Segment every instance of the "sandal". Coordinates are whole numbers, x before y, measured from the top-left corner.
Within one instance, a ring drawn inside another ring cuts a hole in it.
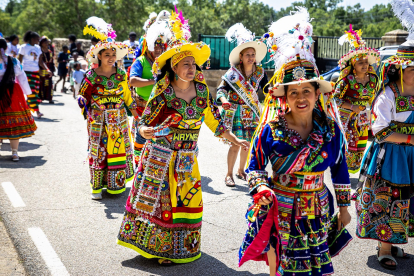
[[[167,259],[159,259],[157,260],[159,265],[164,266],[169,266],[173,265],[173,262]]]
[[[16,162],[19,161],[19,157],[16,149],[12,149],[12,161]]]
[[[232,177],[228,176],[226,176],[225,181],[226,186],[230,187],[234,187],[236,186],[234,180],[233,181]]]
[[[243,174],[236,173],[236,177],[242,180],[246,181],[246,176],[243,172]]]
[[[392,246],[391,249],[391,253],[393,257],[395,257],[404,259],[408,259],[411,257],[407,254],[406,254],[402,248],[396,246]]]
[[[385,255],[379,256],[379,255],[381,248],[381,243],[379,243],[379,245],[377,248],[377,258],[380,265],[384,268],[390,270],[396,270],[398,264],[394,257],[390,255]],[[390,265],[386,263],[390,261],[392,261],[396,264],[394,265]],[[392,250],[388,250],[386,251],[392,252]]]

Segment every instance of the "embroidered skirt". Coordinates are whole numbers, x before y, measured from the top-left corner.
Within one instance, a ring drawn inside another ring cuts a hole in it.
[[[335,233],[335,229],[331,225],[332,215],[334,211],[333,202],[333,198],[326,186],[322,184],[322,187],[311,190],[298,190],[290,189],[277,184],[273,189],[277,199],[279,217],[278,215],[279,240],[276,235],[276,227],[272,232],[266,248],[261,254],[266,254],[270,249],[270,245],[274,248],[280,248],[280,255],[279,266],[275,275],[287,276],[330,275],[334,273],[331,257],[337,255],[352,239],[351,235],[344,229],[338,234]],[[251,211],[246,213],[246,218],[248,222],[248,228],[242,245],[239,251],[239,259],[242,259],[244,253],[253,241],[266,218],[268,206],[262,206],[257,217],[257,222],[250,222]],[[278,240],[282,244],[276,244]]]
[[[186,263],[194,261],[200,257],[201,229],[203,208],[201,186],[201,178],[195,153],[190,151],[175,151],[158,144],[146,143],[144,147],[131,191],[127,200],[126,209],[118,237],[118,244],[134,250],[146,258],[157,258],[168,259],[175,263]]]
[[[92,117],[96,120],[92,123],[88,121],[89,147],[89,165],[91,178],[90,183],[92,189],[92,193],[101,193],[103,188],[107,188],[107,192],[111,194],[119,194],[124,192],[126,183],[132,179],[134,175],[133,154],[129,130],[128,122],[125,109],[123,108],[119,110],[115,109],[102,111],[96,109],[92,109]],[[119,120],[121,123],[107,123],[108,118],[115,118],[114,122]]]
[[[340,117],[346,134],[346,138],[348,143],[348,150],[346,153],[346,157],[348,168],[349,173],[356,173],[360,170],[361,162],[363,158],[364,152],[366,148],[368,138],[368,134],[369,124],[367,113],[361,113],[357,116],[349,110],[341,108],[339,108]]]
[[[13,90],[10,107],[4,110],[0,110],[0,139],[18,139],[32,136],[37,128],[37,127],[24,97],[24,94],[19,84],[15,82]]]
[[[408,145],[399,145],[385,142],[380,144],[374,142],[364,158],[363,165],[366,175],[359,179],[364,182],[362,188],[357,195],[356,203],[357,217],[357,236],[360,238],[372,239],[384,242],[396,244],[403,244],[408,242],[408,237],[414,237],[414,210],[413,193],[411,187],[414,183],[414,146]]]
[[[27,102],[29,106],[32,111],[39,111],[39,103],[41,103],[41,101],[39,97],[40,81],[40,76],[38,71],[36,72],[31,72],[25,71],[26,75],[32,92],[32,94],[28,95],[27,98]]]
[[[230,129],[237,138],[251,142],[254,133],[258,125],[260,118],[256,116],[254,112],[246,105],[241,105],[232,103],[229,110],[222,109],[221,116],[224,121],[224,123],[228,129]],[[229,140],[223,139],[226,144],[230,144]]]

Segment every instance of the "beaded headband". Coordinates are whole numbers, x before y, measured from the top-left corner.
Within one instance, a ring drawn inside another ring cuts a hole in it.
[[[193,53],[190,51],[184,51],[176,54],[171,58],[171,67],[175,66],[178,63],[183,59],[190,56],[193,57],[194,57]]]

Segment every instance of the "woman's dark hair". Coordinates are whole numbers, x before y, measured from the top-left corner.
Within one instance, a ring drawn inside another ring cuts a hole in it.
[[[6,37],[6,41],[7,39],[10,43],[11,42],[13,41],[17,38],[19,37],[15,34],[12,35],[8,37]]]
[[[167,60],[166,59],[166,63],[161,70],[161,74],[158,74],[156,78],[156,82],[160,80],[165,77],[165,76],[168,71],[169,79],[172,80],[175,73],[174,72],[172,69],[171,64],[171,58]],[[198,71],[202,71],[200,67],[197,64],[196,66],[196,70]]]
[[[71,42],[75,42],[77,38],[76,37],[74,34],[70,34],[68,37],[69,41]]]
[[[30,43],[32,39],[36,37],[40,37],[38,33],[31,31],[27,31],[24,36],[23,38],[24,42],[29,43]]]
[[[7,56],[7,64],[6,70],[2,80],[0,82],[0,108],[1,110],[5,110],[6,108],[10,107],[14,84],[15,78],[14,66],[12,58],[9,56]],[[6,50],[7,48],[7,43],[5,39],[4,38],[0,38],[0,49]]]
[[[385,72],[389,80],[389,83],[399,81],[401,77],[399,73],[401,69],[399,68],[397,69],[395,65],[390,65],[390,67],[389,68],[385,67],[382,69],[386,71]],[[403,71],[405,70],[404,68]]]
[[[319,90],[319,83],[315,81],[313,81],[309,83],[315,88],[315,92],[318,88]],[[284,87],[285,97],[287,94],[287,93],[289,85],[282,86]]]
[[[48,43],[49,41],[49,40],[45,38],[43,40],[42,38],[39,42],[39,47],[42,47],[42,44],[47,41]]]

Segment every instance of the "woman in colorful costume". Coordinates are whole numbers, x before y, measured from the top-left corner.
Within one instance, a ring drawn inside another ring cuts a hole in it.
[[[54,104],[53,97],[53,84],[52,79],[55,68],[52,51],[50,50],[48,37],[44,36],[39,40],[39,44],[42,53],[39,58],[39,67],[41,68],[39,72],[40,76],[40,91],[39,95],[41,100],[48,100],[50,104]]]
[[[264,111],[252,145],[249,162],[247,169],[250,192],[255,199],[255,204],[251,205],[246,216],[249,228],[239,252],[239,266],[249,260],[265,260],[270,268],[270,275],[333,275],[331,257],[337,255],[353,237],[342,227],[348,224],[351,218],[347,210],[350,205],[350,184],[345,155],[346,142],[340,127],[336,104],[332,101],[333,91],[331,84],[320,77],[311,49],[312,37],[312,27],[307,9],[298,7],[299,11],[283,18],[272,24],[269,30],[273,33],[273,37],[265,34],[272,49],[272,57],[276,67],[273,84],[266,98]],[[336,225],[331,225],[331,218],[334,212],[334,200],[324,182],[324,171],[330,168],[340,214],[335,217]],[[328,243],[328,234],[338,238],[332,249]],[[274,174],[269,179],[266,167],[270,160]]]
[[[26,76],[19,61],[13,57],[5,55],[7,47],[7,43],[4,38],[0,38],[0,146],[4,138],[5,139],[9,139],[12,151],[12,161],[19,161],[18,151],[19,139],[32,136],[37,128],[25,99],[24,94],[29,95],[32,93]]]
[[[371,113],[372,121],[371,126],[375,139],[364,157],[357,192],[356,208],[357,212],[357,237],[365,239],[373,239],[379,242],[377,255],[380,265],[387,269],[395,270],[397,266],[396,257],[408,258],[403,250],[393,244],[408,244],[408,238],[414,236],[414,207],[412,186],[414,182],[414,139],[413,134],[414,120],[414,29],[412,20],[414,13],[411,0],[391,1],[394,12],[410,33],[406,41],[397,49],[397,54],[384,61],[380,72],[384,87],[374,100]]]
[[[367,144],[368,136],[368,131],[370,123],[369,110],[368,108],[371,104],[376,94],[378,83],[378,77],[371,64],[378,64],[380,59],[378,50],[365,47],[365,41],[361,39],[362,32],[353,30],[351,24],[349,31],[339,39],[339,44],[342,45],[347,41],[350,45],[350,51],[339,60],[339,65],[341,69],[341,73],[335,86],[335,97],[339,110],[343,127],[346,133],[348,144],[348,150],[346,154],[349,173],[357,173],[360,169],[362,158]]]
[[[32,93],[29,95],[27,95],[27,102],[32,111],[34,111],[37,113],[37,117],[40,118],[44,115],[39,110],[39,105],[41,101],[39,97],[40,81],[39,68],[39,56],[43,53],[38,45],[40,36],[35,32],[27,31],[24,36],[24,41],[26,44],[20,47],[18,58],[23,67],[24,72],[25,71]]]
[[[155,82],[152,72],[152,66],[156,58],[164,52],[167,46],[166,42],[167,42],[171,35],[167,21],[170,15],[169,11],[161,11],[156,18],[156,19],[148,28],[148,21],[144,26],[144,30],[146,30],[146,34],[140,39],[140,46],[135,52],[136,58],[130,69],[130,86],[135,87],[136,96],[136,100],[138,107],[138,114],[141,116],[149,98]],[[134,149],[135,161],[138,164],[139,157],[146,140],[139,135],[135,135]],[[133,122],[135,127],[137,122]]]
[[[231,130],[239,138],[251,142],[252,136],[258,125],[260,116],[260,105],[258,95],[258,90],[263,89],[266,94],[268,87],[264,88],[268,81],[267,75],[262,67],[258,65],[266,55],[267,49],[266,44],[259,40],[255,40],[255,35],[244,27],[242,23],[238,23],[229,28],[226,34],[226,38],[231,42],[236,39],[238,45],[230,54],[229,59],[231,67],[222,78],[222,82],[217,89],[216,99],[221,101],[223,109],[221,115],[227,128]],[[230,187],[234,187],[233,171],[240,148],[240,147],[223,140],[230,145],[227,158],[228,171],[225,180],[225,184]],[[245,181],[246,177],[244,170],[247,158],[247,152],[241,151],[238,171],[235,176]]]
[[[138,126],[139,134],[147,140],[142,153],[132,188],[126,204],[126,210],[118,237],[118,244],[134,250],[146,258],[157,258],[160,265],[192,262],[201,256],[200,245],[203,205],[201,187],[201,177],[199,172],[197,158],[198,150],[197,141],[203,121],[217,137],[223,137],[247,149],[248,143],[235,137],[222,123],[218,109],[210,94],[200,67],[210,57],[210,48],[202,42],[198,43],[188,42],[190,35],[189,25],[180,12],[173,12],[169,20],[169,25],[172,35],[168,48],[154,63],[153,72],[158,75],[156,84]]]
[[[87,20],[88,25],[83,32],[97,37],[101,40],[86,54],[90,62],[98,64],[98,68],[90,70],[86,73],[79,92],[78,101],[80,107],[84,108],[84,114],[87,119],[89,139],[89,162],[91,178],[92,199],[102,199],[102,188],[106,187],[109,194],[119,194],[125,191],[125,184],[134,176],[132,144],[130,138],[129,125],[126,108],[128,108],[137,118],[136,105],[131,95],[125,72],[114,65],[116,61],[122,59],[128,52],[128,45],[114,41],[116,35],[110,24],[98,17],[92,17]]]

